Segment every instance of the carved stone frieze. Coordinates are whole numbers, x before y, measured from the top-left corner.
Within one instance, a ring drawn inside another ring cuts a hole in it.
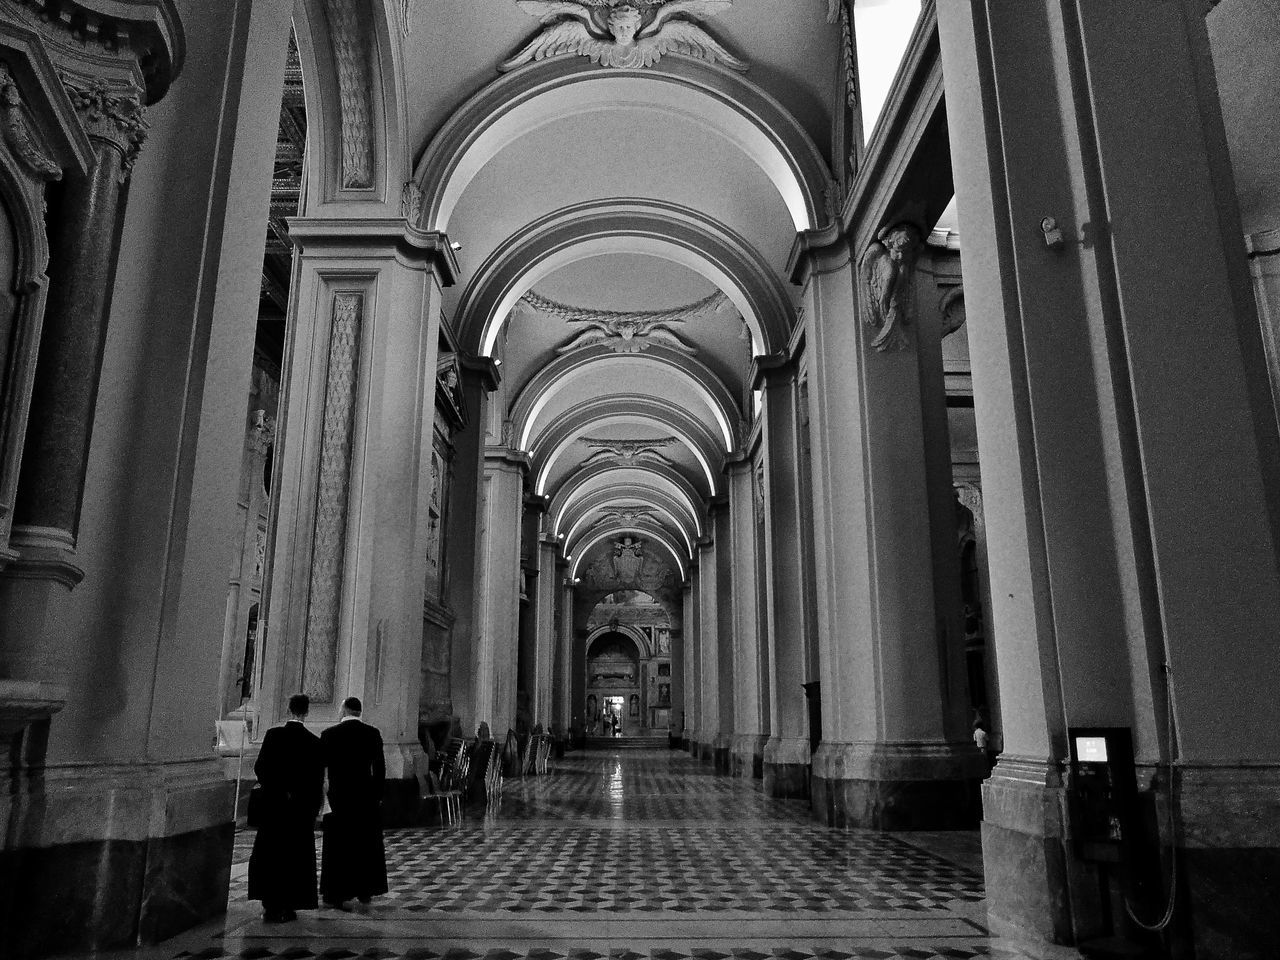
[[[730,8],[733,0],[516,0],[519,8],[542,21],[543,30],[511,58],[501,64],[500,69],[506,72],[528,63],[558,56],[583,56],[604,67],[636,69],[652,65],[668,53],[674,52],[739,70],[747,70],[747,63],[730,53],[698,23]]]
[[[908,342],[907,329],[912,323],[914,266],[921,242],[920,230],[909,222],[899,222],[880,231],[878,237],[864,253],[859,264],[859,276],[864,322],[878,331],[871,344],[876,351],[885,352],[906,348]]]
[[[316,489],[316,501],[303,662],[303,690],[317,702],[333,702],[345,558],[356,393],[364,303],[362,292],[341,292],[334,295]]]
[[[644,460],[655,461],[670,465],[671,461],[657,451],[679,442],[675,436],[655,439],[628,439],[622,440],[603,438],[583,438],[582,443],[598,451],[582,463],[584,467],[600,462],[612,460],[624,464],[629,464]]]
[[[556,349],[557,354],[565,354],[593,346],[607,346],[619,353],[635,353],[647,350],[654,345],[664,346],[691,356],[699,351],[670,328],[707,312],[720,309],[728,300],[723,293],[718,292],[694,303],[669,310],[636,312],[610,311],[571,306],[548,299],[530,291],[521,301],[541,314],[586,327]]]
[[[324,6],[330,31],[341,110],[341,183],[345,189],[370,189],[373,185],[374,172],[373,143],[373,110],[372,99],[374,79],[372,70],[370,38],[368,32],[369,14],[365,0],[325,0]]]
[[[420,221],[425,197],[422,190],[416,181],[412,180],[406,182],[402,190],[401,199],[401,214],[410,223],[415,225]]]
[[[86,132],[93,141],[106,144],[120,153],[122,158],[121,182],[127,179],[146,139],[149,127],[140,89],[135,86],[114,87],[99,79],[87,79],[63,72],[61,76],[65,88]]]

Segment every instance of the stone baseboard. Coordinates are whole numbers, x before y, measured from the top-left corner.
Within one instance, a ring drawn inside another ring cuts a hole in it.
[[[980,820],[979,785],[984,767],[982,755],[970,745],[938,743],[887,744],[879,743],[823,743],[814,757],[811,781],[814,815],[829,826],[893,830],[935,830],[975,828]]]
[[[225,781],[218,760],[168,764],[51,768],[28,780],[13,799],[12,822],[17,825],[0,860],[0,955],[24,958],[129,947],[158,942],[225,912],[234,837],[234,782]]]
[[[762,776],[765,793],[778,798],[809,799],[810,793],[811,749],[807,738],[783,738],[775,737],[768,740],[763,750]]]
[[[731,776],[754,779],[763,779],[764,748],[769,738],[764,735],[740,735],[733,738],[729,756]]]

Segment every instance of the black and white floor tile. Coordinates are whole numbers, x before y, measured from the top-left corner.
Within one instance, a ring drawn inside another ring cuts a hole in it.
[[[664,750],[598,749],[571,755],[546,777],[506,782],[501,805],[452,827],[387,831],[390,892],[365,913],[311,912],[290,924],[263,925],[257,904],[245,900],[249,834],[238,837],[227,921],[221,930],[172,944],[166,960],[819,960],[885,960],[982,957],[1018,960],[1076,957],[1072,951],[1005,942],[988,934],[976,835],[902,835],[828,829],[811,820],[803,803],[764,797],[759,784],[715,775],[681,753]]]

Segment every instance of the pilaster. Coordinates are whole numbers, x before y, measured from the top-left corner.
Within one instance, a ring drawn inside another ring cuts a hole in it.
[[[1178,884],[1171,938],[1178,956],[1265,957],[1276,939],[1274,911],[1257,899],[1255,884],[1280,862],[1280,845],[1266,828],[1280,762],[1280,726],[1269,684],[1280,668],[1271,628],[1280,618],[1280,578],[1276,566],[1277,433],[1200,3],[1170,0],[1142,6],[1031,2],[1005,17],[988,4],[938,4],[963,251],[963,265],[987,530],[1005,751],[984,791],[984,859],[994,919],[1073,943],[1106,932],[1094,872],[1061,843],[1065,822],[1058,783],[1031,771],[1054,770],[1066,758],[1071,726],[1122,726],[1132,730],[1145,801],[1159,813],[1159,829],[1142,838],[1150,850],[1176,850]],[[1138,910],[1153,921],[1165,906],[1162,890]],[[1167,883],[1167,863],[1152,853],[1143,867]],[[1049,245],[1040,223],[1053,216],[1063,241]],[[1179,316],[1176,336],[1161,322]]]
[[[730,576],[732,603],[732,671],[733,733],[730,749],[730,768],[733,775],[748,778],[762,778],[764,746],[769,737],[769,673],[761,639],[763,614],[759,578],[759,559],[757,553],[758,526],[762,523],[762,490],[758,489],[756,470],[752,459],[729,464],[726,470],[730,497],[728,524],[731,530],[728,570]]]
[[[905,296],[898,294],[876,314],[856,300],[867,282],[856,275],[854,252],[846,239],[811,252],[804,274],[809,355],[818,625],[822,689],[839,693],[822,697],[822,744],[813,759],[812,784],[815,812],[828,824],[895,829],[946,829],[976,823],[982,759],[968,738],[960,643],[941,628],[934,587],[935,575],[918,333]],[[861,259],[863,271],[893,255],[900,290],[913,284],[911,266],[919,231],[895,223],[871,240]]]
[[[775,797],[808,797],[810,757],[807,704],[802,685],[809,680],[806,658],[806,639],[813,625],[804,586],[812,576],[813,564],[801,532],[810,519],[801,487],[802,427],[798,378],[793,364],[766,373],[762,414],[764,540],[766,660],[771,681],[769,686],[771,734],[765,746],[762,771],[766,792]]]

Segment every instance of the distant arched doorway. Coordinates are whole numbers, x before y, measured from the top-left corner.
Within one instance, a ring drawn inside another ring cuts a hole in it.
[[[606,595],[597,603],[588,620],[585,647],[585,698],[589,729],[594,718],[596,734],[608,734],[612,715],[618,715],[620,732],[628,736],[665,735],[671,714],[671,643],[673,628],[669,613],[661,602],[644,591],[620,590]]]

